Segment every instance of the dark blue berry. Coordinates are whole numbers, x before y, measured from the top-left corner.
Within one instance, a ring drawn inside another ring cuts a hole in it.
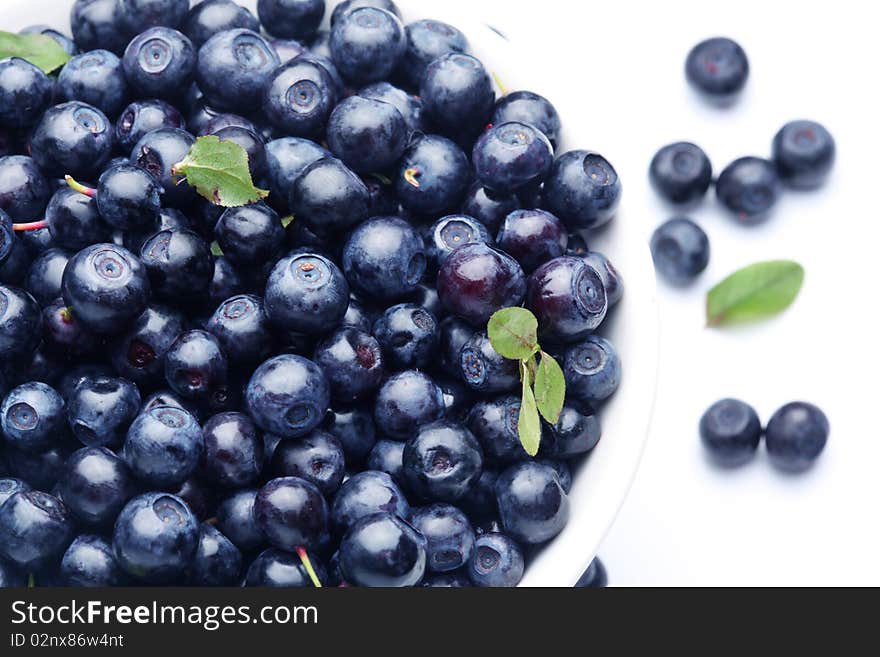
[[[274,341],[262,299],[252,295],[237,295],[226,300],[219,306],[207,323],[205,328],[216,337],[222,349],[233,367],[254,365],[266,359],[273,349]]]
[[[78,385],[67,400],[67,420],[74,435],[83,444],[89,446],[115,446],[119,444],[138,412],[141,404],[140,394],[136,386],[125,379],[102,377],[100,378],[88,378]]]
[[[608,584],[608,579],[607,572],[603,563],[598,557],[595,557],[585,572],[583,573],[574,586],[576,588],[607,588]]]
[[[438,220],[427,230],[425,240],[428,259],[432,270],[438,269],[453,251],[468,244],[475,243],[493,244],[493,240],[486,226],[468,215],[449,215]]]
[[[65,503],[81,522],[93,527],[103,528],[111,525],[123,507],[134,494],[136,486],[130,470],[125,462],[105,447],[85,447],[73,453],[67,461],[64,474],[59,483],[59,492]]]
[[[816,406],[803,402],[794,402],[782,407],[771,418],[767,425],[765,434],[768,453],[772,462],[781,469],[793,472],[804,471],[813,465],[825,448],[830,430],[830,424],[824,413]]]
[[[727,467],[742,465],[753,458],[759,445],[763,430],[757,413],[750,405],[735,399],[724,399],[714,404],[705,412],[700,421],[699,427],[702,443],[714,460]]]
[[[245,398],[248,410],[254,420],[263,430],[287,438],[297,438],[308,434],[320,425],[329,407],[330,395],[329,385],[321,369],[313,362],[295,355],[281,355],[266,362],[257,369],[248,385]]]
[[[708,236],[696,223],[686,218],[675,218],[666,222],[656,229],[651,239],[651,249],[655,267],[658,273],[670,282],[677,285],[685,285],[691,282],[707,268],[709,262],[710,250]]]
[[[340,566],[346,580],[358,586],[373,587],[405,587],[417,585],[424,575],[426,567],[426,538],[405,521],[391,514],[378,514],[362,519],[353,526],[340,545]]]
[[[405,443],[394,440],[379,440],[375,445],[369,455],[366,465],[369,470],[381,472],[388,474],[397,484],[402,485],[406,482],[403,473],[403,452],[405,447]]]
[[[328,497],[334,495],[341,485],[345,474],[346,464],[342,446],[333,435],[322,431],[316,431],[298,440],[281,441],[275,450],[268,468],[268,474],[272,477],[298,477],[316,486],[321,493]]]
[[[472,558],[468,566],[468,573],[471,581],[475,586],[497,588],[509,588],[517,586],[523,577],[525,566],[523,554],[519,546],[505,534],[497,533],[488,533],[477,537],[474,545]]]
[[[376,442],[376,431],[371,407],[366,406],[343,406],[332,409],[328,412],[322,428],[336,437],[342,446],[345,455],[346,463],[352,466],[363,464],[366,460]]]
[[[823,185],[833,166],[836,156],[836,146],[834,138],[825,127],[814,121],[799,120],[787,123],[776,135],[773,142],[773,159],[780,177],[786,184],[796,189],[813,189]]]
[[[111,52],[98,49],[78,55],[69,60],[61,70],[58,77],[57,89],[61,99],[71,101],[80,101],[96,108],[108,116],[115,118],[129,101],[129,89],[126,75],[120,58]]]
[[[609,308],[617,303],[622,299],[624,291],[624,284],[622,278],[617,270],[606,256],[598,252],[590,251],[582,256],[586,262],[596,270],[599,274],[606,292]]]
[[[149,27],[164,26],[175,28],[179,27],[186,16],[189,9],[189,0],[118,0],[120,20],[123,27],[131,33],[136,33]]]
[[[158,489],[172,490],[185,482],[195,471],[204,452],[203,432],[194,417],[183,409],[169,406],[160,406],[138,416],[130,426],[123,450],[123,457],[135,476],[146,485]]]
[[[262,103],[264,89],[272,73],[280,64],[280,59],[270,44],[256,32],[246,29],[234,29],[217,33],[204,44],[199,51],[196,72],[196,80],[206,99],[212,106],[233,111],[248,112],[258,109]]]
[[[340,402],[346,403],[368,398],[379,386],[385,373],[383,353],[379,342],[369,334],[350,327],[345,327],[334,332],[316,348],[314,360],[322,368],[330,386],[333,399]]]
[[[104,222],[114,228],[125,231],[153,226],[158,222],[161,209],[162,188],[152,176],[142,168],[127,163],[108,168],[100,177],[95,197],[98,210]]]
[[[46,210],[46,218],[50,234],[54,243],[61,248],[76,250],[81,250],[93,244],[110,241],[110,229],[100,216],[94,199],[66,186],[57,190],[50,200]]]
[[[53,96],[53,84],[41,69],[22,58],[10,57],[0,61],[0,125],[6,128],[19,129],[28,127],[36,123],[43,112],[51,105]]]
[[[340,161],[333,158],[324,158],[313,163],[300,174],[290,190],[289,206],[296,218],[296,222],[302,222],[317,235],[323,237],[334,236],[355,226],[367,218],[369,209],[369,192],[363,181]]]
[[[176,99],[180,95],[180,90],[187,87],[192,81],[195,71],[197,55],[194,45],[184,34],[168,27],[155,27],[142,32],[129,43],[122,60],[122,64],[126,77],[134,92],[143,97]]]
[[[656,154],[650,163],[650,179],[656,191],[665,199],[674,204],[688,205],[703,199],[712,182],[712,165],[704,151],[696,145],[688,142],[677,142],[663,147]]]
[[[286,551],[293,552],[300,548],[308,550],[316,548],[319,544],[323,534],[327,531],[329,511],[326,501],[319,490],[315,485],[296,477],[287,477],[273,480],[260,489],[255,500],[254,510],[257,523],[272,546]]]
[[[373,331],[391,368],[397,370],[426,368],[433,357],[436,348],[438,328],[436,319],[430,312],[414,304],[401,304],[387,309],[374,325]]]
[[[460,367],[460,378],[473,389],[486,394],[508,392],[514,390],[520,385],[519,363],[514,360],[505,359],[495,351],[485,331],[475,333],[461,348],[459,357]]]
[[[51,387],[43,383],[32,382],[20,386],[10,391],[5,397],[0,405],[0,428],[8,444],[20,450],[38,452],[49,448],[56,440],[59,432],[63,430],[65,419],[65,403],[59,393]]]
[[[424,78],[428,67],[435,59],[450,53],[466,53],[468,49],[468,41],[465,35],[458,29],[446,23],[430,19],[424,19],[407,24],[405,30],[407,41],[406,53],[402,59],[398,68],[398,73],[410,88],[419,89]]]
[[[216,397],[225,395],[228,376],[228,361],[217,339],[210,333],[200,330],[192,330],[181,334],[168,350],[165,356],[165,378],[173,391],[185,398],[203,402],[213,400],[221,401]]]
[[[163,202],[170,206],[185,209],[191,205],[197,197],[195,189],[186,184],[180,185],[177,177],[172,174],[172,167],[186,157],[195,141],[194,137],[186,131],[174,128],[162,128],[145,134],[132,149],[131,162],[147,171],[161,184],[165,191]]]
[[[376,425],[383,434],[396,440],[408,440],[419,428],[427,425],[443,417],[445,408],[441,389],[426,375],[417,371],[406,371],[390,377],[383,385],[376,398],[374,409]]]
[[[79,178],[86,178],[98,172],[111,157],[113,142],[113,127],[104,113],[97,108],[79,101],[73,101],[54,106],[45,112],[36,127],[30,141],[30,154],[46,175],[58,177],[69,175]]]
[[[73,537],[74,526],[73,519],[66,506],[57,498],[39,491],[20,491],[11,496],[0,508],[0,556],[22,568],[32,568],[48,565],[51,560],[61,556]]]
[[[558,217],[572,230],[596,228],[606,223],[612,219],[620,202],[622,189],[619,177],[613,166],[599,154],[588,151],[571,151],[560,156],[553,165],[546,179],[543,190],[543,206]]]
[[[721,172],[716,183],[716,194],[721,203],[740,221],[745,224],[754,224],[766,219],[777,202],[782,190],[781,182],[776,168],[772,162],[758,157],[744,157],[736,160]]]
[[[533,462],[525,462],[514,466],[503,472],[496,483],[496,492],[501,522],[506,532],[519,541],[531,545],[545,542],[556,536],[567,525],[569,513],[569,501],[557,474],[552,467]]]
[[[76,45],[83,51],[89,51],[99,48],[105,48],[121,55],[130,37],[122,27],[120,7],[117,0],[75,0],[70,17],[70,26]]]
[[[291,136],[317,138],[323,135],[328,120],[337,100],[335,84],[324,66],[297,58],[273,72],[267,83],[264,93],[263,109],[271,124]]]
[[[529,91],[516,91],[503,96],[496,104],[492,120],[492,124],[496,126],[509,122],[516,122],[531,125],[545,135],[555,149],[560,138],[561,128],[561,120],[555,107],[544,97]]]
[[[358,96],[352,96],[339,103],[331,114],[327,127],[327,140],[331,151],[353,170],[362,173],[385,171],[393,166],[402,155],[407,145],[409,132],[406,122],[395,106],[386,102]]]
[[[465,196],[461,209],[462,213],[475,219],[485,225],[491,235],[495,235],[501,226],[502,222],[513,212],[521,207],[518,197],[514,194],[502,194],[489,190],[478,182],[472,185]]]
[[[604,320],[608,306],[606,293],[599,273],[581,258],[565,256],[550,261],[539,268],[529,278],[526,305],[538,318],[540,333],[553,341],[570,342],[584,338],[595,330]]]
[[[110,362],[119,375],[139,385],[152,386],[161,383],[164,379],[164,357],[176,339],[184,330],[184,318],[180,313],[162,306],[152,306],[147,308],[128,330],[110,345]]]
[[[242,567],[242,556],[240,550],[225,536],[210,524],[204,523],[200,526],[198,546],[191,567],[191,581],[193,585],[207,587],[229,587],[238,585]]]
[[[32,261],[23,286],[37,301],[42,306],[46,306],[61,295],[61,285],[63,274],[70,257],[68,252],[60,249],[50,248],[39,255]]]
[[[25,156],[14,155],[0,158],[0,209],[6,212],[14,222],[29,222],[41,218],[49,200],[51,192],[48,182],[39,169],[33,159]]]
[[[404,519],[410,516],[410,507],[403,493],[389,475],[384,472],[366,470],[355,475],[344,482],[333,500],[330,516],[333,531],[340,537],[345,535],[355,523],[364,518],[381,513],[392,514]]]
[[[746,54],[739,44],[729,38],[718,37],[705,40],[696,45],[689,53],[686,60],[685,71],[688,82],[710,100],[723,104],[727,104],[736,98],[744,87],[749,75],[749,64]]]
[[[421,499],[432,501],[454,502],[462,498],[479,478],[483,464],[483,454],[478,442],[466,427],[447,421],[441,421],[421,428],[405,446],[403,461],[403,471],[408,489]]]
[[[530,273],[548,261],[566,254],[568,243],[568,235],[561,221],[551,213],[541,210],[517,210],[508,215],[500,227],[496,241],[498,248],[510,255],[519,262],[525,273]]]
[[[233,0],[205,0],[192,7],[184,20],[180,29],[192,42],[196,47],[200,47],[214,35],[223,31],[239,28],[259,31],[261,22],[246,8],[241,6]]]
[[[471,166],[465,153],[454,143],[446,138],[435,135],[427,135],[416,139],[404,153],[394,180],[394,187],[401,204],[406,210],[421,215],[444,215],[457,210],[466,192],[471,179]]]
[[[469,55],[451,52],[432,61],[426,69],[420,88],[420,95],[423,101],[426,114],[441,133],[456,139],[471,140],[483,131],[490,121],[496,98],[491,77],[479,60]]]
[[[230,208],[223,212],[214,229],[214,235],[225,256],[234,264],[241,267],[250,267],[263,265],[276,257],[283,241],[284,230],[278,215],[263,202],[240,207]]]
[[[592,407],[578,402],[572,399],[567,399],[558,419],[554,425],[546,425],[541,444],[541,456],[557,459],[568,459],[577,457],[590,451],[597,445],[601,437],[601,427],[599,419]]]
[[[422,104],[421,99],[406,92],[385,81],[367,86],[358,92],[358,96],[388,103],[397,108],[406,123],[410,135],[416,132],[425,132],[426,124],[422,117]]]
[[[25,492],[31,490],[31,486],[25,481],[12,477],[2,477],[0,480],[0,506],[17,492]]]
[[[272,548],[264,551],[252,562],[246,573],[244,586],[248,587],[271,588],[309,588],[314,586],[310,577],[296,554]],[[327,582],[327,576],[322,564],[312,557],[313,566],[320,582]]]
[[[340,72],[346,79],[357,85],[364,85],[386,79],[394,70],[405,53],[407,43],[403,25],[395,15],[387,11],[371,7],[360,7],[343,14],[332,26],[330,38],[330,47],[334,60]]]
[[[260,21],[272,36],[288,39],[308,39],[315,35],[325,14],[325,0],[259,0],[257,8]]]
[[[621,374],[621,363],[617,351],[609,341],[592,334],[579,342],[568,347],[565,351],[562,364],[568,391],[576,398],[585,402],[596,402],[603,401],[612,395],[619,386]]]
[[[444,504],[436,504],[413,511],[412,524],[427,540],[427,569],[433,572],[449,572],[467,565],[473,551],[475,538],[473,529],[466,515],[456,507]]]
[[[265,544],[265,538],[256,523],[253,507],[257,493],[257,489],[244,489],[234,493],[219,504],[217,509],[218,529],[226,536],[242,551],[251,551],[259,548]]]
[[[238,489],[256,483],[262,471],[264,459],[264,445],[262,435],[248,416],[240,413],[222,413],[210,418],[203,427],[204,453],[202,458],[201,473],[210,482],[224,488]]]
[[[126,586],[127,578],[118,565],[111,546],[107,541],[99,536],[85,534],[76,537],[62,557],[59,572],[59,578],[62,586],[92,588]]]
[[[497,192],[504,193],[512,192],[527,186],[539,184],[548,173],[553,163],[553,148],[546,136],[533,126],[517,122],[509,122],[494,126],[480,137],[473,149],[473,161],[477,177],[484,186]]]
[[[290,190],[298,177],[313,163],[329,155],[328,151],[312,141],[291,137],[287,137],[268,142],[265,147],[267,160],[267,170],[272,196],[278,199],[282,204],[288,204]]]
[[[343,16],[360,7],[373,7],[385,10],[400,18],[400,12],[393,0],[344,0],[334,7],[331,17],[331,25],[335,25]]]

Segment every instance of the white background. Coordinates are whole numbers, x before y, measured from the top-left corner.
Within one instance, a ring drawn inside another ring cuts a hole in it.
[[[837,138],[839,160],[831,182],[817,193],[786,193],[770,221],[758,227],[740,227],[725,215],[712,196],[691,215],[708,233],[713,247],[710,267],[692,288],[679,291],[660,284],[662,348],[658,403],[648,447],[629,499],[600,551],[614,585],[880,585],[880,472],[878,295],[880,166],[880,105],[876,98],[880,61],[875,14],[865,2],[715,2],[675,0],[660,2],[451,2],[471,7],[545,65],[541,90],[553,87],[564,121],[592,125],[592,142],[578,146],[599,150],[615,164],[623,181],[626,220],[643,224],[645,237],[673,211],[657,201],[646,180],[647,165],[657,148],[671,141],[691,140],[705,148],[718,172],[738,155],[768,155],[773,134],[788,119],[809,118],[823,122]],[[802,398],[824,408],[833,426],[828,447],[816,469],[795,477],[773,470],[762,451],[753,463],[737,471],[720,471],[705,460],[695,427],[706,406],[724,396],[738,396],[755,405],[765,422],[782,403]],[[703,329],[704,292],[730,272],[751,262],[782,257],[799,260],[807,269],[805,288],[795,307],[780,318],[753,328],[721,332]],[[733,109],[719,110],[703,104],[686,86],[682,67],[688,49],[701,39],[718,34],[736,38],[748,53],[753,71],[745,95]],[[639,376],[639,363],[625,362],[626,375]]]

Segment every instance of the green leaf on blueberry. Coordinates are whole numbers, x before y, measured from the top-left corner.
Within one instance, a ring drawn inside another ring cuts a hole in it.
[[[534,379],[534,392],[538,409],[542,417],[549,423],[555,425],[558,420],[563,408],[566,390],[566,386],[563,371],[555,359],[541,350],[540,359]]]
[[[531,385],[531,378],[526,361],[521,361],[520,369],[521,369],[523,393],[518,422],[518,432],[520,440],[526,452],[533,457],[539,452],[541,431],[540,419],[534,394]]]
[[[48,36],[36,33],[26,34],[16,34],[0,30],[0,59],[15,57],[23,59],[40,68],[44,73],[49,74],[66,64],[71,58],[58,42]]]
[[[505,358],[513,360],[523,360],[531,358],[538,350],[537,330],[538,324],[536,317],[529,311],[523,308],[511,307],[496,312],[490,319],[487,326],[488,336],[493,347],[498,354]]]
[[[736,271],[708,292],[706,306],[707,324],[711,327],[721,327],[755,321],[768,318],[778,314],[788,308],[796,299],[802,287],[805,274],[804,268],[796,262],[785,260],[777,260],[757,263]]]

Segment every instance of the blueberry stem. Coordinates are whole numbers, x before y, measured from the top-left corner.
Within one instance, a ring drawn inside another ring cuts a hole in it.
[[[65,175],[65,180],[70,188],[77,192],[93,198],[95,197],[96,191],[95,189],[86,186],[76,181],[73,177],[69,175]]]
[[[25,223],[21,223],[13,224],[13,232],[24,232],[38,230],[48,227],[48,220],[41,220],[35,222]]]
[[[494,81],[497,86],[501,92],[502,96],[508,95],[509,91],[499,75],[493,71],[491,74]]]
[[[315,588],[321,588],[322,585],[316,573],[306,550],[304,547],[298,547],[296,551],[312,582]]]
[[[405,169],[404,175],[404,179],[411,185],[416,188],[420,188],[421,186],[418,177],[421,173],[419,169],[415,167]]]

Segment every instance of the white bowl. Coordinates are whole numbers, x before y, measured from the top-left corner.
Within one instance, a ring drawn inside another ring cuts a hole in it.
[[[640,461],[653,408],[657,370],[659,333],[654,272],[644,236],[626,214],[626,180],[622,180],[624,189],[622,210],[608,228],[588,237],[591,248],[609,256],[623,276],[626,288],[624,297],[601,331],[618,347],[623,362],[624,374],[620,389],[602,410],[603,438],[576,474],[571,492],[571,518],[563,533],[535,555],[522,582],[523,586],[570,587],[591,562],[625,498]],[[546,95],[560,111],[564,125],[560,151],[591,147],[586,124],[577,124],[581,109],[573,98],[566,97],[564,80],[548,80],[530,57],[488,26],[475,21],[464,9],[451,3],[397,0],[406,21],[429,17],[443,20],[461,29],[468,37],[474,54],[511,90],[527,89]],[[0,12],[0,30],[15,31],[32,24],[46,24],[69,35],[69,12],[72,2],[63,0],[4,0]],[[255,11],[256,0],[245,0],[239,2]],[[331,11],[337,2],[329,0],[326,22]],[[533,42],[527,52],[540,52]],[[615,153],[603,153],[614,163]],[[548,24],[547,39],[553,38]]]

